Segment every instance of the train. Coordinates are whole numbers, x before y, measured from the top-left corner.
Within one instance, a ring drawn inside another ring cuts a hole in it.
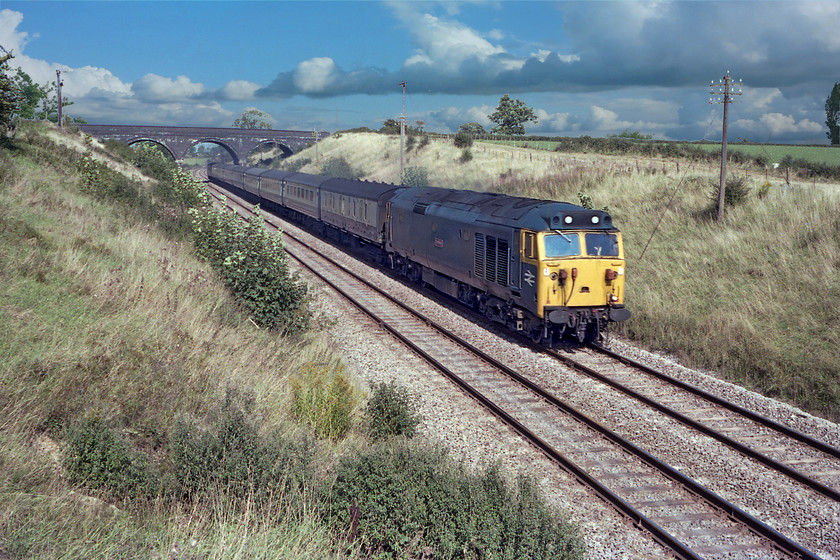
[[[628,320],[631,314],[624,304],[625,266],[623,240],[609,213],[568,203],[511,196],[497,193],[430,187],[414,187],[212,162],[206,167],[209,180],[248,197],[266,210],[276,212],[325,237],[361,251],[364,256],[414,282],[425,284],[537,343],[550,348],[603,341],[611,324]]]

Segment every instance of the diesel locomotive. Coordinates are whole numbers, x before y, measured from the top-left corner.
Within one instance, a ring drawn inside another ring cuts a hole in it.
[[[597,341],[605,336],[610,322],[626,321],[631,315],[624,305],[625,264],[622,237],[608,213],[567,203],[508,196],[494,193],[427,187],[411,187],[217,163],[208,164],[209,180],[248,195],[266,209],[276,211],[321,234],[364,250],[369,257],[415,282],[427,284],[517,332],[547,347]]]

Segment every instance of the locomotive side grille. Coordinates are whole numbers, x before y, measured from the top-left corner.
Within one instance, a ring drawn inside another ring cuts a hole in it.
[[[497,247],[496,238],[492,236],[487,236],[486,251],[486,274],[485,278],[489,281],[493,282],[497,282],[497,253],[496,255]]]
[[[509,283],[509,271],[510,251],[508,242],[499,238],[497,249],[497,262],[496,260],[497,277],[496,282],[503,286],[507,286]]]
[[[479,278],[484,278],[485,274],[485,236],[481,233],[475,233],[474,264],[475,276]]]

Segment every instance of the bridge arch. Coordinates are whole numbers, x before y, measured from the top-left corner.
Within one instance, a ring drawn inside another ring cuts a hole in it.
[[[175,155],[170,147],[166,143],[156,139],[143,137],[139,137],[128,141],[125,143],[130,147],[136,144],[145,142],[153,144],[160,147],[164,149],[174,161],[178,161],[178,159]]]
[[[185,155],[191,149],[201,144],[214,144],[224,149],[232,158],[233,163],[236,165],[240,165],[240,159],[235,149],[228,144],[216,137],[215,138],[210,137],[206,138],[200,139],[191,144],[184,152]]]

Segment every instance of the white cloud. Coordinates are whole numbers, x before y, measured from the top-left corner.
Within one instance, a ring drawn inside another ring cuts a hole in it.
[[[824,126],[808,119],[803,119],[798,122],[790,115],[775,112],[762,115],[758,120],[740,119],[736,121],[735,125],[739,126],[751,131],[768,132],[772,138],[785,134],[798,133],[818,133],[824,130]]]
[[[317,57],[301,62],[295,71],[293,77],[293,81],[296,87],[301,91],[305,93],[317,93],[325,90],[333,83],[336,78],[338,68],[332,58],[326,57]]]
[[[242,80],[235,80],[228,83],[219,90],[219,97],[224,100],[243,101],[254,99],[254,93],[262,86],[256,83]]]
[[[175,80],[150,73],[135,81],[131,86],[131,90],[138,99],[149,102],[165,102],[183,100],[197,97],[203,94],[205,90],[203,84],[193,82],[186,76],[178,76]]]
[[[465,60],[473,58],[483,61],[491,56],[504,53],[504,49],[496,46],[480,36],[476,31],[457,22],[442,20],[429,14],[423,14],[412,23],[411,31],[418,48],[415,55],[406,60],[405,66],[410,67],[414,65],[433,65],[443,71],[450,72],[457,71]]]
[[[6,51],[11,52],[16,55],[21,54],[25,45],[31,40],[28,33],[16,30],[23,19],[23,13],[5,9],[0,10],[0,11],[0,43]]]

